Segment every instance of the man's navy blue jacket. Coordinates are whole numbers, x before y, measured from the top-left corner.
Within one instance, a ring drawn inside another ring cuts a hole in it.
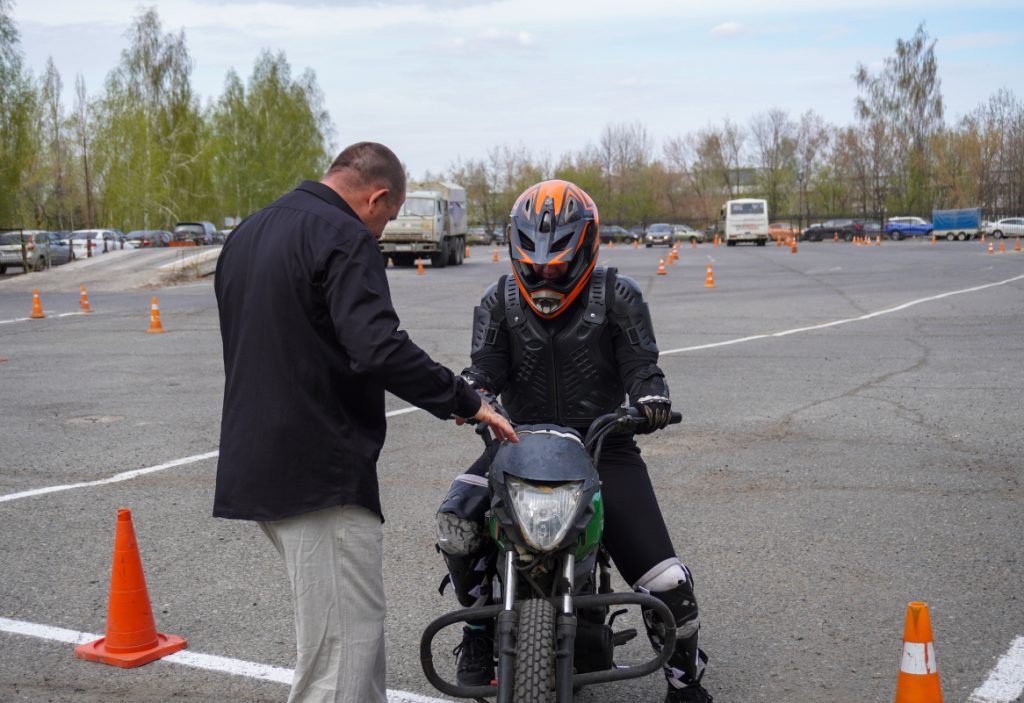
[[[360,505],[381,514],[376,464],[386,434],[385,389],[441,418],[474,415],[480,407],[479,397],[462,379],[435,362],[400,329],[376,239],[335,190],[309,180],[241,223],[228,237],[218,261],[214,286],[219,308],[226,378],[214,507],[214,516],[268,521],[344,504]]]

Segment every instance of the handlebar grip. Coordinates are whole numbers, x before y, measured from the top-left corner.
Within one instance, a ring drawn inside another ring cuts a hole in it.
[[[681,423],[682,419],[682,413],[678,411],[672,411],[670,414],[669,424],[677,424]]]

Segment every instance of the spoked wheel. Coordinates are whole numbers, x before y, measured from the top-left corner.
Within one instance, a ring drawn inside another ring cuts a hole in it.
[[[513,703],[555,703],[555,659],[554,655],[555,631],[555,610],[551,603],[541,598],[520,601],[517,633],[513,699]]]

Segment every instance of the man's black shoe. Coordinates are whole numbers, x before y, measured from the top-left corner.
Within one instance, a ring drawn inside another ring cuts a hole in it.
[[[459,685],[466,686],[490,685],[495,676],[493,630],[493,625],[484,629],[472,629],[468,627],[463,628],[463,640],[452,652],[458,657],[457,668],[457,681]]]
[[[712,703],[714,698],[702,687],[700,683],[695,683],[683,688],[675,688],[670,683],[664,703]]]

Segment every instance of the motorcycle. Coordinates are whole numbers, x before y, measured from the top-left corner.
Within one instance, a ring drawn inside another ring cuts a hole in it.
[[[574,691],[585,686],[641,677],[659,670],[673,653],[673,646],[662,647],[653,658],[641,664],[626,666],[615,663],[614,650],[637,636],[635,628],[614,631],[615,620],[628,610],[614,607],[634,604],[658,619],[664,630],[664,642],[675,643],[675,621],[669,608],[657,598],[641,593],[612,591],[609,557],[602,544],[603,504],[597,467],[605,438],[613,432],[634,430],[647,423],[641,411],[631,407],[596,418],[583,439],[575,430],[554,425],[521,425],[516,428],[519,442],[502,444],[495,454],[488,476],[490,508],[486,516],[486,532],[498,547],[496,603],[460,609],[438,617],[427,626],[420,641],[421,666],[428,681],[443,694],[486,703],[485,698],[496,697],[497,703],[571,703]],[[444,628],[463,623],[482,623],[495,620],[496,684],[466,687],[444,680],[433,667],[432,642]],[[494,442],[485,426],[476,428],[488,446]],[[680,423],[681,414],[673,411],[670,424]]]

